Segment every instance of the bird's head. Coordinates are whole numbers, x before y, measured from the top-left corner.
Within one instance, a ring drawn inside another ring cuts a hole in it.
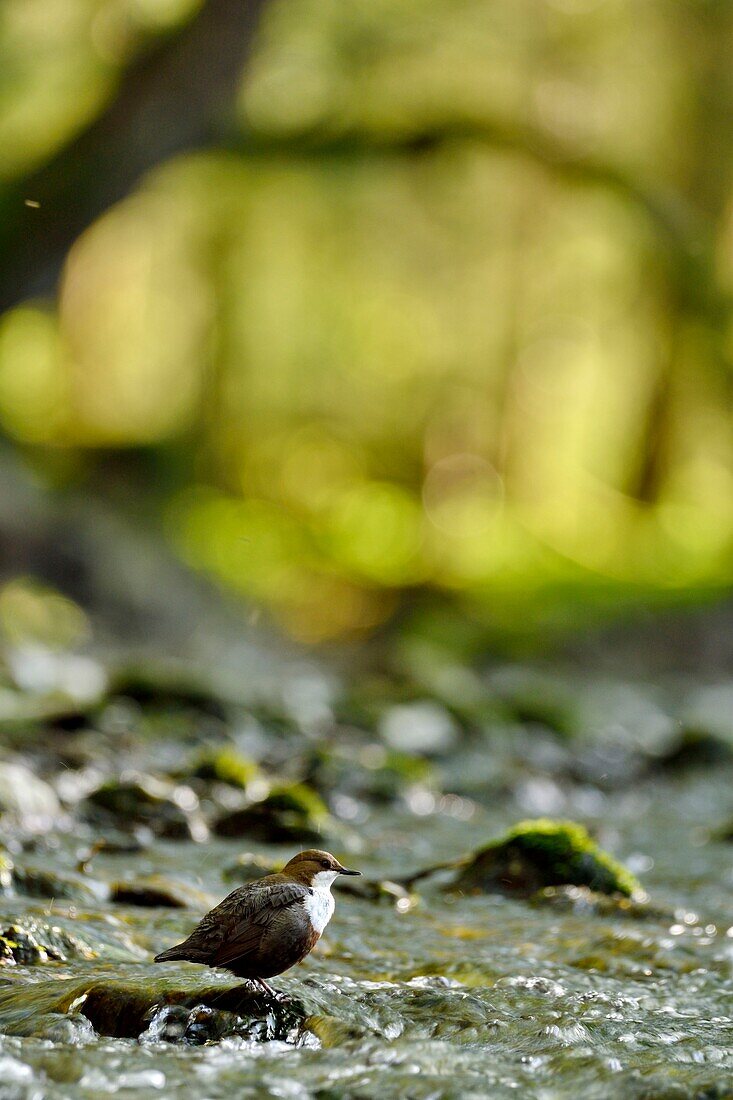
[[[331,854],[325,851],[310,849],[300,853],[292,858],[283,869],[283,873],[306,885],[318,888],[328,888],[339,875],[356,876],[362,873],[358,871],[347,869]]]

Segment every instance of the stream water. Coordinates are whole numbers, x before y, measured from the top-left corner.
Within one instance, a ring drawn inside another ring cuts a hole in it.
[[[390,880],[479,846],[520,818],[544,812],[585,822],[603,846],[638,874],[651,900],[648,910],[602,910],[581,895],[539,903],[500,895],[456,896],[427,880],[414,902],[387,896],[375,902],[338,891],[335,915],[316,953],[273,983],[299,1004],[301,1016],[281,1033],[266,1010],[257,1022],[196,1005],[198,988],[231,988],[234,979],[186,963],[152,964],[152,954],[184,937],[208,906],[192,887],[218,900],[235,885],[222,874],[243,850],[284,861],[299,845],[253,843],[237,839],[154,840],[136,852],[103,851],[93,857],[88,897],[28,897],[17,884],[0,897],[0,923],[7,940],[18,923],[76,937],[60,958],[9,961],[0,972],[0,1098],[89,1098],[118,1093],[126,1097],[166,1096],[328,1098],[576,1097],[660,1100],[733,1098],[733,848],[712,833],[733,812],[733,768],[730,764],[645,776],[607,788],[587,782],[563,782],[537,768],[517,773],[483,799],[416,786],[393,801],[372,805],[346,794],[335,802],[348,821],[337,851],[370,878]],[[86,990],[101,981],[147,990],[172,984],[191,993],[186,1008],[155,1002],[135,1038],[100,1034],[82,1011]],[[74,882],[79,856],[98,833],[74,815],[14,852],[15,861]],[[131,905],[94,895],[95,884],[158,874],[191,888],[189,907]],[[165,748],[137,745],[135,763],[147,758],[151,771],[178,751],[174,740]],[[461,749],[450,752],[445,774],[455,769]],[[481,756],[474,743],[463,772]]]

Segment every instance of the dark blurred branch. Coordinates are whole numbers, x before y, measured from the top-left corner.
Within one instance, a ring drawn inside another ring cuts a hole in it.
[[[617,193],[630,204],[643,210],[660,236],[668,240],[674,250],[700,252],[700,227],[698,218],[681,195],[646,189],[630,176],[613,165],[585,156],[578,156],[558,142],[551,141],[540,131],[519,125],[494,124],[490,120],[458,121],[445,124],[428,125],[420,129],[394,135],[364,132],[338,133],[315,131],[293,136],[275,137],[260,134],[250,135],[237,145],[238,150],[251,156],[296,155],[318,158],[328,154],[349,159],[374,153],[388,153],[416,156],[453,143],[467,141],[523,155],[542,164],[549,171],[578,184],[595,184]]]
[[[68,249],[79,234],[108,207],[128,194],[145,172],[178,152],[219,142],[234,123],[231,117],[236,89],[265,0],[208,0],[199,15],[181,30],[147,52],[129,68],[109,108],[86,131],[41,168],[4,194],[0,222],[0,312],[29,296],[53,292]],[[23,206],[27,197],[41,204],[38,209]]]

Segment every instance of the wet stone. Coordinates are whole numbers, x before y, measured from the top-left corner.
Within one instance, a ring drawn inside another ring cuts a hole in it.
[[[334,831],[334,825],[325,805],[317,793],[303,784],[293,784],[273,789],[267,797],[244,808],[222,814],[214,823],[214,830],[217,835],[225,837],[243,836],[263,842],[289,842],[316,843]]]
[[[242,854],[224,869],[222,877],[227,882],[233,882],[239,884],[245,884],[268,875],[276,873],[282,870],[282,861],[272,860],[248,852]]]
[[[215,899],[210,895],[185,882],[172,879],[162,875],[151,875],[128,881],[117,881],[110,886],[110,901],[123,905],[147,907],[190,908],[207,910],[213,906]]]
[[[50,962],[65,961],[70,958],[93,959],[96,953],[81,940],[57,927],[44,923],[30,920],[3,926],[0,932],[0,966],[32,966]]]
[[[198,756],[193,762],[188,774],[193,777],[222,783],[245,790],[250,787],[253,782],[261,777],[260,769],[255,762],[232,748],[228,747],[208,750]]]
[[[90,794],[81,805],[81,813],[87,821],[98,827],[108,826],[123,831],[133,830],[137,827],[149,828],[156,836],[168,839],[203,841],[208,833],[199,812],[197,795],[187,786],[176,787],[146,776],[130,781],[111,781],[102,785]]]
[[[41,868],[25,865],[15,865],[11,872],[10,891],[29,897],[91,902],[105,900],[109,897],[109,889],[106,884],[84,875],[71,872],[56,872]]]
[[[599,893],[637,898],[644,895],[641,886],[630,872],[600,848],[591,838],[583,826],[573,822],[538,819],[519,823],[504,836],[480,849],[459,865],[450,887],[470,892],[503,892],[514,893],[527,897],[548,886],[569,885],[587,887]]]
[[[360,878],[346,879],[339,883],[339,893],[350,895],[370,902],[390,904],[394,906],[399,913],[406,912],[413,908],[418,902],[417,896],[406,889],[402,884],[386,880],[379,880]]]
[[[42,1019],[46,1030],[50,1013],[62,1018],[80,1014],[90,1022],[98,1034],[117,1038],[138,1039],[147,1044],[161,1041],[195,1043],[215,1041],[227,1033],[261,1041],[286,1040],[303,1025],[306,1014],[301,1004],[293,999],[274,999],[266,996],[249,982],[230,986],[134,978],[95,978],[85,981],[50,981],[0,990],[0,1029],[7,1034],[32,1035],[34,1022]]]
[[[687,729],[672,743],[664,754],[650,762],[650,771],[679,772],[696,768],[710,768],[733,763],[733,745],[725,739],[706,731]]]

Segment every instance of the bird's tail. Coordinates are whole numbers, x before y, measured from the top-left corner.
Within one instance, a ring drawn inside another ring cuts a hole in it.
[[[154,958],[154,962],[160,962],[182,960],[197,961],[192,959],[192,955],[185,943],[174,946],[158,954]]]

